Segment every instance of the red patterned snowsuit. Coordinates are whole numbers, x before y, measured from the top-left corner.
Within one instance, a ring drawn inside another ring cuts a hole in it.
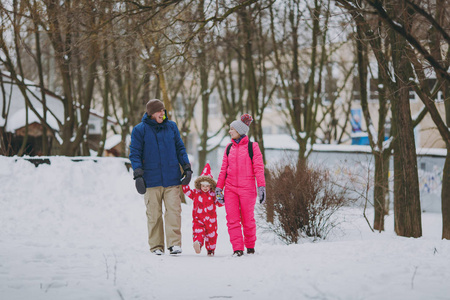
[[[183,185],[182,188],[184,193],[193,200],[193,210],[192,214],[193,218],[193,242],[198,241],[201,245],[205,244],[206,250],[215,250],[217,238],[217,219],[215,199],[216,197],[214,191],[203,192],[202,190],[192,189],[187,185]],[[217,203],[218,206],[224,206],[218,203]]]

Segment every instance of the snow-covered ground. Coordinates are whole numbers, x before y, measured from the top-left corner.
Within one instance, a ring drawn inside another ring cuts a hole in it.
[[[386,219],[386,232],[372,234],[359,208],[347,209],[341,213],[342,224],[327,240],[313,243],[306,241],[296,245],[285,245],[270,233],[259,230],[255,256],[231,257],[232,250],[228,239],[224,208],[218,208],[219,232],[218,246],[215,257],[207,257],[205,253],[195,255],[191,241],[191,200],[182,206],[183,253],[178,256],[155,256],[148,251],[144,198],[136,192],[132,178],[121,159],[104,158],[93,161],[75,162],[63,157],[51,157],[51,165],[41,165],[37,168],[29,162],[0,156],[0,299],[269,299],[450,299],[450,241],[441,239],[441,214],[423,213],[423,237],[418,239],[397,237],[393,232],[392,216]]]

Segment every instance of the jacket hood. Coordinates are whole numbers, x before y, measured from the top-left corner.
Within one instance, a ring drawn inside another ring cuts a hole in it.
[[[215,190],[216,186],[216,182],[212,177],[208,176],[198,176],[194,183],[196,189],[201,190],[201,182],[205,181],[209,183],[211,186],[211,190]]]
[[[147,113],[144,113],[143,118],[142,116],[141,122],[143,122],[152,126],[156,126],[164,124],[168,121],[167,114],[166,112],[166,117],[163,121],[162,123],[158,123],[156,120],[149,118]]]
[[[144,113],[143,117],[141,119],[142,123],[143,122],[148,118],[148,114],[146,113]]]

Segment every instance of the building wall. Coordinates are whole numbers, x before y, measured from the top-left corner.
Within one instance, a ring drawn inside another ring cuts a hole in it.
[[[355,146],[320,145],[319,149],[313,150],[308,161],[317,167],[329,169],[336,180],[341,181],[345,184],[351,184],[352,195],[356,197],[361,191],[365,190],[368,183],[372,186],[368,195],[369,204],[373,202],[373,181],[374,159],[370,151],[369,147]],[[422,148],[418,150],[418,157],[419,181],[421,204],[422,211],[441,213],[441,196],[443,172],[443,166],[445,161],[446,149],[430,149]],[[290,163],[295,163],[297,156],[297,150],[291,149],[280,149],[270,148],[265,150],[267,160],[266,165],[269,169]],[[210,163],[213,176],[217,179],[221,165],[226,143],[223,143],[219,148],[208,155],[208,162]],[[391,209],[393,198],[393,163],[391,158],[389,175],[390,181],[390,189]],[[358,202],[362,203],[366,199],[360,198]]]

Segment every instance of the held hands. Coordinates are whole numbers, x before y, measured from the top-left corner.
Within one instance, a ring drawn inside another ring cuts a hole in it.
[[[187,164],[183,166],[183,169],[184,171],[180,180],[181,181],[181,185],[189,185],[190,181],[191,181],[192,173],[193,173],[191,169],[191,165],[189,164]]]
[[[135,181],[135,185],[137,190],[139,194],[145,194],[146,192],[146,184],[144,178],[142,177],[144,173],[144,172],[141,168],[137,168],[139,169],[134,170],[133,174],[133,178]]]
[[[263,186],[259,187],[258,186],[258,190],[259,200],[262,205],[265,202],[266,198],[266,188]],[[215,190],[216,196],[216,201],[220,203],[220,204],[224,204],[224,196],[223,191],[222,189],[217,187]]]
[[[225,200],[224,202],[224,197],[223,190],[220,188],[216,187],[215,191],[216,195],[216,201],[221,204],[224,204]]]
[[[258,188],[258,193],[260,204],[263,204],[265,202],[266,198],[266,188],[263,186],[259,187]]]

